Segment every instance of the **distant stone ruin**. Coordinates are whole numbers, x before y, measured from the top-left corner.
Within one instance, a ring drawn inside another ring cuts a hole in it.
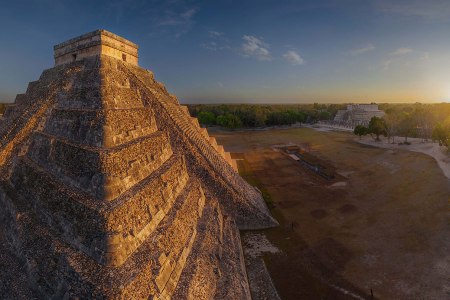
[[[276,226],[260,194],[237,174],[235,161],[198,123],[178,101],[176,97],[168,93],[163,84],[155,80],[151,72],[138,66],[138,46],[105,30],[98,30],[55,46],[55,67],[44,71],[38,81],[30,83],[25,94],[18,94],[13,105],[8,107],[0,124],[0,219],[7,238],[24,267],[31,288],[38,298],[71,299],[77,298],[142,299],[249,299],[250,295],[238,229],[258,229]]]
[[[384,117],[384,112],[378,109],[378,104],[348,104],[346,110],[338,110],[333,123],[336,125],[352,127],[352,128],[358,125],[362,125],[367,126],[369,123],[372,117],[376,116],[377,117]]]

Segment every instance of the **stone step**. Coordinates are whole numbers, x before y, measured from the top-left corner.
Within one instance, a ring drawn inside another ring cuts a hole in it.
[[[188,106],[182,105],[180,105],[181,110],[187,115],[185,116],[190,116],[190,114]]]
[[[202,217],[198,220],[196,239],[194,243],[194,249],[207,249],[211,253],[215,253],[215,255],[206,256],[202,256],[202,252],[198,251],[194,252],[188,258],[180,280],[172,297],[175,299],[182,298],[188,289],[191,294],[202,294],[209,291],[209,294],[204,294],[205,299],[213,299],[218,282],[219,277],[211,276],[200,286],[195,286],[191,284],[195,281],[195,277],[200,277],[206,274],[212,274],[215,272],[221,271],[220,264],[224,262],[222,255],[223,245],[223,216],[217,201],[207,201]],[[199,265],[195,263],[200,260],[205,260],[209,263]],[[218,240],[218,243],[212,245],[211,240]]]
[[[88,297],[102,298],[102,291],[107,290],[117,298],[128,299],[133,295],[141,295],[144,299],[160,296],[158,285],[155,280],[148,280],[148,278],[168,277],[165,286],[163,280],[159,280],[164,287],[161,286],[163,295],[169,295],[170,290],[177,284],[178,278],[192,249],[192,242],[195,238],[197,221],[203,211],[204,199],[203,193],[196,192],[199,183],[192,180],[185,186],[189,187],[174,201],[174,208],[161,221],[156,231],[152,233],[120,267],[114,268],[106,268],[88,257],[73,249],[65,243],[61,243],[55,238],[60,253],[66,257],[61,263],[78,262],[70,266],[71,271],[77,273],[79,278],[84,282],[98,282],[98,286],[82,285],[83,291],[76,291],[76,294]],[[171,258],[170,264],[174,269],[163,268],[159,259],[165,256]],[[161,239],[171,241],[174,235],[180,238],[173,242],[175,247],[161,243]],[[46,274],[47,269],[43,269],[35,274]],[[93,273],[87,270],[96,270]],[[82,287],[76,284],[75,288]],[[144,279],[146,284],[141,284]],[[181,220],[179,223],[174,220]],[[43,239],[48,237],[43,235]]]
[[[27,104],[28,100],[28,98],[26,94],[17,94],[15,98],[14,104],[15,103],[17,105],[22,105]]]
[[[194,124],[195,127],[200,129],[200,125],[197,118],[193,117],[190,117],[190,121]]]
[[[27,156],[52,173],[60,177],[65,182],[88,193],[97,198],[111,200],[117,197],[154,171],[172,155],[170,144],[166,133],[158,131],[149,135],[114,148],[95,148],[72,144],[67,140],[37,132],[34,135]]]
[[[58,99],[57,108],[66,109],[118,109],[141,108],[145,107],[137,90],[125,87],[119,87],[115,86],[106,88],[102,86],[84,87],[86,86],[76,86],[71,89],[65,94],[61,94]]]
[[[177,168],[178,164],[174,163],[171,168],[162,173],[152,181],[145,185],[140,192],[125,202],[121,205],[116,205],[108,216],[108,231],[116,233],[108,238],[110,241],[107,260],[111,265],[118,266],[124,263],[129,256],[154,232],[162,220],[172,209],[174,203],[184,190],[189,179],[185,165],[180,169]],[[170,177],[165,179],[163,177]]]
[[[241,286],[245,287],[241,290],[231,291],[227,290],[226,295],[227,299],[251,299],[249,288],[246,284],[242,284],[246,282],[246,270],[244,266],[244,260],[241,248],[239,233],[232,218],[224,217],[216,199],[209,201],[205,207],[203,215],[198,224],[198,232],[194,245],[194,249],[208,249],[208,253],[215,253],[215,255],[206,256],[199,252],[194,252],[188,259],[175,292],[172,296],[173,299],[183,298],[187,290],[192,295],[201,295],[206,299],[210,299],[217,298],[217,292],[221,293],[220,288],[224,284],[231,286]],[[220,241],[214,245],[210,243],[210,239],[217,239]],[[195,262],[202,260],[208,262],[200,265]],[[207,280],[202,280],[206,274],[211,274]],[[231,272],[235,275],[232,277],[227,277]],[[210,276],[215,273],[219,276]],[[200,278],[201,284],[198,284]]]
[[[201,139],[197,136],[196,135],[195,131],[191,128],[188,122],[187,122],[182,118],[177,118],[173,118],[177,120],[182,120],[178,123],[180,123],[182,129],[188,133],[188,136],[196,142],[202,144],[202,143]],[[224,151],[222,146],[220,146],[214,147],[214,143],[211,143],[213,146],[219,153],[228,163],[232,168],[232,164],[230,154]],[[172,114],[179,115],[179,113],[180,112],[176,113],[176,109],[169,105],[166,105],[169,107],[168,112],[169,110]],[[208,153],[210,151],[206,150],[205,146],[201,146],[202,149],[204,153]],[[198,120],[194,118],[190,119],[196,121],[196,127],[200,128],[199,123],[198,125]],[[205,138],[207,137],[203,135]]]
[[[186,135],[201,152],[213,169],[220,170],[218,174],[228,174],[222,178],[231,183],[232,188],[241,193],[247,194],[248,190],[248,185],[240,178],[231,164],[225,162],[218,157],[222,156],[208,147],[214,147],[205,139],[198,139],[194,137],[196,133],[192,133],[191,126],[188,121],[185,114],[182,111],[178,103],[175,103],[166,99],[170,95],[164,90],[159,88],[155,88],[155,85],[151,78],[145,74],[141,74],[142,72],[133,70],[130,74],[132,76],[136,76],[136,78],[148,87],[152,97],[156,97],[158,101],[166,111],[171,119]],[[246,195],[251,198],[253,195]],[[210,146],[206,146],[207,143]]]
[[[28,88],[27,86],[26,94],[30,94],[34,92],[37,87],[38,87],[40,82],[38,81],[32,81],[28,83]]]
[[[127,261],[124,265],[124,268],[136,261],[141,265],[145,263],[151,257],[152,264],[147,263],[149,268],[133,276],[131,280],[124,284],[126,287],[122,292],[121,296],[126,298],[128,291],[136,292],[137,285],[133,284],[144,278],[156,278],[149,283],[153,287],[156,293],[150,293],[156,299],[169,299],[176,285],[190,253],[196,236],[196,226],[198,218],[200,218],[203,211],[204,201],[204,197],[202,192],[198,192],[199,184],[195,181],[190,181],[186,186],[188,187],[176,201],[172,210],[162,221],[158,228],[146,241]],[[145,253],[145,249],[159,249],[159,252]]]
[[[110,110],[75,110],[53,109],[45,126],[44,132],[49,134],[67,139],[72,142],[83,144],[94,147],[113,147],[118,146],[141,137],[149,135],[157,130],[155,118],[151,108],[136,108],[132,109]]]
[[[209,136],[208,132],[206,128],[200,128],[202,134],[209,142]]]
[[[5,117],[3,118],[12,117],[14,114],[22,112],[18,109],[18,105],[16,103],[10,104],[7,105],[3,115]]]
[[[113,203],[101,203],[78,191],[68,189],[60,180],[25,157],[21,159],[19,167],[15,170],[11,182],[16,186],[25,187],[17,190],[33,207],[45,210],[51,225],[56,230],[73,246],[89,255],[99,263],[118,266],[122,264],[157,226],[161,220],[171,209],[174,201],[185,187],[189,177],[182,157],[178,156],[173,158],[147,178],[137,187]],[[48,191],[59,191],[48,195]],[[86,220],[80,225],[78,220]],[[115,231],[114,235],[106,234]],[[59,216],[56,220],[52,216]]]
[[[14,105],[15,108],[11,114],[5,117],[5,120],[0,125],[0,166],[2,166],[9,156],[14,152],[11,151],[24,140],[28,138],[31,133],[36,127],[49,108],[54,105],[54,98],[49,95],[49,99],[36,101],[26,105],[21,105],[21,107]]]
[[[15,226],[20,227],[21,233],[17,238],[23,250],[17,253],[18,257],[24,262],[24,268],[28,268],[33,271],[28,274],[30,282],[39,282],[45,287],[41,287],[41,292],[47,294],[49,298],[52,295],[58,295],[58,287],[62,289],[63,294],[67,291],[61,283],[61,271],[57,269],[56,261],[63,263],[68,270],[72,267],[68,264],[67,257],[73,258],[75,262],[83,258],[90,261],[93,266],[95,262],[82,253],[73,251],[70,245],[61,241],[59,233],[52,231],[54,227],[49,227],[48,225],[38,213],[30,208],[25,199],[15,196],[13,187],[9,193],[17,216],[22,215],[27,218],[17,218]],[[77,296],[82,298],[97,297],[102,297],[101,291],[92,285],[87,284],[83,284],[83,273],[79,273],[76,283],[74,287],[77,291]],[[53,249],[56,247],[60,250],[49,256],[49,249]],[[102,274],[96,273],[98,279]],[[77,286],[82,287],[84,289],[77,289]],[[4,183],[1,187],[8,187]],[[64,295],[59,295],[60,299]]]

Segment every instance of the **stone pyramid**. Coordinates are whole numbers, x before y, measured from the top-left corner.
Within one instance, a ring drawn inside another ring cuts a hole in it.
[[[176,97],[168,93],[163,85],[155,80],[152,73],[138,66],[138,46],[105,30],[97,30],[55,46],[55,67],[44,71],[39,80],[30,83],[25,94],[17,95],[14,105],[8,107],[0,123],[0,203],[3,227],[20,260],[26,267],[26,276],[38,298],[179,299],[249,299],[250,295],[238,229],[260,229],[276,225],[257,190],[245,182],[236,172],[233,160],[179,103]]]

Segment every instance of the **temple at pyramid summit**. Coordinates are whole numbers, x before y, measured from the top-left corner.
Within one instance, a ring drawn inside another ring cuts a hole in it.
[[[5,237],[21,265],[21,284],[27,283],[33,297],[47,299],[251,299],[240,238],[239,230],[260,229],[276,226],[259,192],[240,177],[230,156],[189,114],[188,110],[155,79],[152,72],[138,66],[138,45],[105,30],[98,30],[69,40],[54,47],[55,66],[43,72],[38,80],[30,83],[25,93],[17,95],[14,105],[8,107],[0,122],[0,219]],[[11,287],[11,298],[23,298],[20,287]]]

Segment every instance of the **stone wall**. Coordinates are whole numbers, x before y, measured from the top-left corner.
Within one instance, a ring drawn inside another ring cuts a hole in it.
[[[56,66],[82,60],[85,58],[102,54],[130,63],[134,65],[138,65],[138,46],[135,44],[123,38],[104,30],[98,30],[93,32],[74,38],[54,47],[55,66]]]
[[[138,108],[136,109],[128,109],[119,111],[115,110],[95,111],[96,110],[53,109],[45,128],[44,131],[50,135],[70,140],[71,142],[85,144],[94,147],[112,147],[121,145],[138,137],[147,136],[153,133],[157,130],[155,121],[152,110],[148,108]],[[103,132],[100,136],[99,132]]]
[[[91,194],[97,198],[114,199],[138,182],[148,176],[166,161],[172,154],[167,136],[160,131],[155,133],[136,142],[130,144],[126,147],[116,148],[109,150],[82,147],[41,133],[34,135],[29,148],[28,156],[44,168],[60,177],[65,183],[81,189]],[[139,149],[147,149],[140,153]]]

